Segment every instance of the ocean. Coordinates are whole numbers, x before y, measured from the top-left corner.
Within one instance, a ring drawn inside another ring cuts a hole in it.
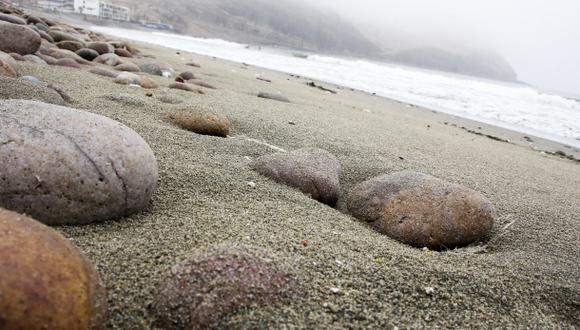
[[[294,56],[291,50],[261,47],[248,47],[248,45],[221,40],[196,38],[167,33],[104,27],[92,27],[95,31],[122,38],[159,45],[178,50],[186,51],[298,75],[364,91],[392,99],[532,135],[580,148],[580,102],[554,93],[544,92],[529,85],[494,81],[459,75],[361,59],[345,58],[315,54],[308,54],[307,58]]]

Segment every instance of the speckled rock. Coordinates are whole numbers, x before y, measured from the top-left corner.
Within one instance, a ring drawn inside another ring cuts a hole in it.
[[[136,64],[128,62],[126,63],[122,63],[116,66],[115,65],[115,69],[119,71],[132,72],[139,72],[141,71],[139,67]]]
[[[87,48],[92,49],[96,51],[101,55],[111,53],[115,52],[113,46],[105,42],[92,42],[87,44]]]
[[[87,48],[83,48],[76,51],[77,56],[78,55],[88,61],[92,61],[98,57],[99,56],[98,52],[92,49]]]
[[[288,98],[280,94],[267,93],[265,92],[260,92],[258,95],[259,99],[260,98],[270,99],[282,102],[289,103],[290,101]]]
[[[94,68],[89,71],[89,72],[99,75],[112,78],[116,78],[120,73],[119,72],[115,72],[101,68]]]
[[[45,85],[44,83],[37,78],[33,76],[21,76],[23,77],[19,77],[18,80],[30,82],[32,84],[36,86],[41,86]]]
[[[146,208],[156,187],[158,175],[156,158],[146,142],[131,129],[111,119],[79,110],[30,101],[10,100],[0,102],[0,146],[0,179],[3,183],[0,187],[0,206],[15,211],[28,214],[46,224],[52,225],[69,224],[84,224],[103,221],[130,215]]]
[[[107,299],[105,290],[94,267],[71,242],[56,231],[28,217],[6,210],[0,209],[0,301],[0,329],[98,329],[103,327],[106,317]]]
[[[27,27],[28,26],[13,24],[4,22],[0,22],[0,50],[7,53],[17,53],[22,55],[33,54],[40,48],[41,42],[41,38],[38,33]]]
[[[82,49],[84,45],[78,42],[74,41],[62,41],[57,43],[56,42],[56,46],[61,49],[64,49],[69,50],[73,52],[77,52],[78,50]]]
[[[37,85],[31,82],[18,79],[4,78],[0,77],[0,100],[16,99],[27,100],[34,100],[59,105],[66,105],[65,101],[57,91],[44,85]]]
[[[106,53],[101,55],[94,59],[94,62],[97,63],[104,64],[110,66],[116,66],[122,63],[122,60],[115,54],[110,53]]]
[[[167,118],[176,125],[187,130],[197,133],[197,134],[208,135],[223,137],[227,137],[230,131],[231,125],[230,121],[226,116],[214,113],[194,113],[172,112],[165,114]]]
[[[316,148],[304,148],[289,152],[282,152],[270,155],[263,156],[255,160],[252,164],[252,168],[259,173],[274,180],[275,181],[298,189],[304,193],[309,195],[314,199],[330,206],[335,206],[340,196],[340,187],[339,178],[341,171],[341,166],[338,160],[331,154],[324,150]]]
[[[280,268],[274,257],[265,251],[255,248],[232,246],[214,246],[207,250],[195,252],[193,256],[183,262],[172,267],[167,277],[162,281],[157,290],[152,306],[152,311],[156,319],[154,326],[163,329],[197,329],[208,328],[225,316],[232,313],[241,308],[246,308],[252,306],[264,306],[283,301],[294,296],[298,292],[296,280],[285,270]]]
[[[354,187],[348,198],[348,208],[354,217],[371,224],[380,232],[385,234],[392,238],[415,247],[426,247],[437,250],[446,249],[464,246],[482,239],[492,229],[495,218],[495,210],[490,201],[477,192],[463,186],[447,182],[425,174],[409,171],[403,171],[396,174],[380,176],[364,182]]]

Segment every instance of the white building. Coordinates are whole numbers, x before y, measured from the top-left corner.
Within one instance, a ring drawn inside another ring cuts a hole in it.
[[[130,21],[130,9],[127,7],[115,5],[110,3],[99,0],[74,0],[74,11],[84,15],[95,16],[101,19],[115,20],[124,21]]]
[[[37,2],[37,6],[44,9],[61,12],[73,12],[74,10],[73,0],[38,0]]]

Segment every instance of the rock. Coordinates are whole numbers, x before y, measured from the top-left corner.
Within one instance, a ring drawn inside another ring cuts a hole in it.
[[[200,94],[203,94],[203,92],[194,88],[193,86],[183,83],[178,82],[174,82],[167,86],[171,89],[176,89],[193,92],[196,92]]]
[[[185,71],[185,72],[180,73],[178,77],[181,78],[186,81],[190,80],[195,79],[195,75],[193,73],[189,71]]]
[[[197,81],[193,81],[192,83],[198,86],[199,86],[210,89],[218,89],[212,85],[202,81],[196,80]]]
[[[56,46],[61,49],[64,49],[69,50],[76,53],[79,50],[83,48],[83,44],[80,43],[75,41],[63,41],[56,43]]]
[[[167,93],[160,94],[157,98],[159,101],[168,104],[179,104],[183,103],[183,99],[175,95]]]
[[[24,61],[24,57],[22,55],[15,53],[11,53],[9,54],[14,60],[19,61]]]
[[[14,24],[21,25],[26,25],[26,21],[16,16],[0,13],[0,21]]]
[[[116,78],[119,74],[118,72],[114,72],[101,68],[95,68],[93,69],[92,69],[88,72],[99,75],[112,78]]]
[[[94,267],[71,242],[56,231],[28,217],[6,210],[0,209],[0,280],[0,312],[2,329],[95,329],[102,328],[106,319],[107,299],[105,290]]]
[[[51,28],[48,33],[53,39],[56,43],[63,41],[73,41],[78,42],[84,45],[85,43],[81,36],[75,35],[62,31]]]
[[[25,81],[26,81],[34,85],[35,86],[44,86],[45,84],[43,83],[37,78],[33,76],[21,76],[23,77],[19,77],[18,80]]]
[[[296,188],[314,199],[332,207],[335,206],[340,196],[340,187],[339,178],[341,170],[341,166],[338,160],[331,154],[324,150],[316,148],[303,148],[288,153],[284,152],[263,156],[253,161],[251,165],[254,170],[263,175],[272,179],[277,182]]]
[[[141,71],[152,75],[163,76],[163,71],[161,67],[157,64],[152,62],[149,62],[147,63],[142,64],[138,67],[140,67]]]
[[[79,110],[32,101],[11,100],[0,102],[0,142],[2,150],[0,154],[0,206],[19,212],[28,214],[48,225],[74,225],[100,222],[130,215],[143,210],[149,205],[151,197],[156,187],[158,177],[157,162],[151,149],[137,133],[120,123],[105,117]]]
[[[47,33],[43,31],[37,31],[37,32],[43,40],[45,40],[51,43],[54,43],[54,39]]]
[[[44,25],[48,27],[45,22],[45,21],[38,17],[30,15],[31,16],[28,16],[26,20],[26,24],[32,24],[37,25],[35,24],[40,24]]]
[[[40,48],[41,42],[41,37],[34,31],[26,26],[2,22],[0,22],[0,50],[7,53],[17,53],[22,55],[33,54]]]
[[[39,30],[44,32],[48,34],[49,30],[50,30],[48,25],[41,23],[37,23],[33,25]],[[52,40],[52,37],[51,38]]]
[[[71,59],[75,61],[80,64],[87,64],[91,63],[87,61],[75,53],[71,51],[63,49],[54,48],[50,50],[48,55],[58,60],[58,59],[62,59],[66,58]]]
[[[139,85],[139,81],[140,77],[137,75],[133,73],[127,72],[121,72],[114,80],[114,82],[118,84],[129,85]]]
[[[158,84],[152,79],[150,77],[142,76],[139,79],[139,84],[142,88],[149,89],[153,89],[158,88]]]
[[[59,105],[64,105],[65,101],[59,94],[59,93],[47,86],[39,86],[27,81],[0,77],[0,100],[14,99],[33,100]]]
[[[110,66],[116,66],[122,63],[122,60],[116,55],[111,53],[107,53],[101,55],[96,58],[95,58],[93,62],[103,64]]]
[[[4,59],[0,58],[0,77],[16,78],[19,76],[18,75],[15,68],[11,65]],[[1,94],[3,92],[1,91],[0,91]]]
[[[172,112],[165,115],[171,122],[180,127],[198,134],[225,137],[229,134],[231,126],[229,119],[225,116],[213,113],[192,113]]]
[[[200,65],[197,63],[193,62],[189,62],[185,64],[188,66],[195,67],[197,68],[200,68]]]
[[[420,173],[409,171],[404,171],[389,175],[380,176],[357,185],[351,192],[348,198],[348,208],[352,215],[358,219],[372,224],[379,232],[383,233],[396,240],[415,247],[425,247],[435,250],[447,249],[464,246],[479,240],[489,233],[493,226],[495,215],[494,208],[490,201],[477,192],[463,186],[451,183]]]
[[[9,54],[0,51],[0,60],[3,60],[15,70],[16,70],[17,66],[17,63],[15,59]]]
[[[258,95],[259,98],[262,98],[275,100],[277,101],[289,103],[290,101],[288,98],[282,95],[278,94],[268,93],[264,92],[260,92]]]
[[[57,60],[54,65],[62,66],[66,67],[75,68],[81,68],[80,64],[79,64],[74,60],[70,58],[63,58]]]
[[[99,56],[98,52],[92,49],[84,48],[77,50],[76,53],[78,55],[88,61],[92,61],[98,57]]]
[[[133,56],[128,50],[120,48],[116,48],[114,52],[115,54],[121,57],[132,58]]]
[[[167,329],[201,329],[209,328],[223,317],[244,307],[257,306],[268,306],[291,298],[298,293],[297,282],[287,271],[280,266],[273,256],[261,249],[235,246],[214,246],[205,251],[197,251],[187,260],[172,267],[171,271],[161,283],[155,293],[152,306],[152,311],[155,318],[154,328]]]
[[[114,49],[113,46],[105,42],[92,42],[87,44],[87,48],[92,49],[96,51],[101,55],[105,54],[114,53]]]
[[[37,52],[37,56],[44,61],[45,61],[45,64],[53,65],[56,63],[56,59],[51,56],[38,53]],[[33,61],[32,57],[28,57],[28,55],[26,55],[25,58],[28,61]]]
[[[37,54],[40,53],[46,55],[50,55],[51,48],[52,49],[58,49],[55,45],[44,39],[41,40],[41,45],[38,51],[37,50]]]
[[[119,71],[134,72],[139,72],[141,71],[139,67],[136,64],[128,62],[126,63],[122,63],[116,66],[115,65],[115,69]]]
[[[48,64],[46,61],[38,56],[34,55],[26,55],[23,57],[25,61],[42,65],[44,65]],[[55,62],[52,64],[56,63],[56,59]]]

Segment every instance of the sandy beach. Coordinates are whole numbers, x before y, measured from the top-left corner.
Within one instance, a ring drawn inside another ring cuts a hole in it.
[[[308,79],[254,67],[138,43],[142,54],[170,64],[178,72],[189,70],[217,88],[202,95],[183,91],[159,89],[150,90],[115,84],[111,79],[89,73],[90,65],[77,69],[18,62],[19,71],[60,87],[73,99],[69,106],[113,118],[135,130],[149,143],[158,161],[160,178],[150,209],[138,215],[99,224],[57,228],[84,252],[96,267],[106,286],[109,306],[107,329],[149,329],[153,321],[149,309],[155,288],[171,266],[189,256],[193,250],[223,243],[251,245],[271,251],[295,274],[304,293],[294,300],[272,306],[244,309],[222,319],[215,327],[222,328],[570,328],[580,327],[580,162],[538,151],[558,152],[580,158],[578,151],[558,144],[532,137],[533,145],[521,134],[324,83],[316,83],[339,91],[334,95],[306,85]],[[497,208],[498,219],[487,243],[444,252],[425,251],[398,243],[351,217],[346,210],[345,197],[354,185],[374,176],[402,170],[415,170],[470,187],[488,197]],[[249,165],[252,159],[283,149],[288,151],[304,147],[318,147],[329,151],[341,161],[341,198],[336,209],[330,208],[289,187],[274,182],[254,172]],[[164,112],[206,110],[229,116],[233,128],[228,138],[202,136],[181,129],[164,120]],[[282,93],[292,101],[285,103],[256,97],[259,92]],[[510,141],[504,142],[468,132],[468,129]],[[168,86],[170,79],[155,76],[160,86]],[[175,105],[160,101],[162,97],[183,101]],[[190,59],[201,64],[201,69],[185,66]],[[273,82],[256,80],[257,74]],[[134,59],[138,64],[151,58]]]

